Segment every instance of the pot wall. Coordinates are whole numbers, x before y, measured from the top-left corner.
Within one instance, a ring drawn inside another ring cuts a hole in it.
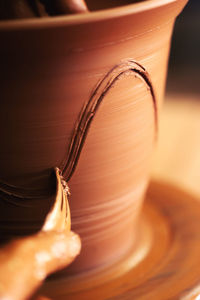
[[[1,43],[0,54],[1,73],[0,132],[1,143],[0,154],[0,180],[16,186],[28,188],[40,187],[46,189],[50,188],[49,174],[52,167],[58,166],[62,168],[65,163],[74,129],[83,107],[92,96],[99,83],[108,80],[111,72],[116,79],[104,95],[102,88],[97,89],[98,98],[102,97],[102,101],[92,122],[76,168],[69,182],[71,190],[70,205],[72,213],[72,228],[81,235],[83,246],[82,253],[66,272],[71,274],[111,264],[127,253],[134,245],[137,235],[137,221],[148,180],[150,162],[156,134],[156,117],[159,112],[164,90],[170,43],[174,20],[186,1],[165,1],[157,6],[154,0],[145,5],[145,10],[127,10],[126,15],[114,13],[109,17],[98,17],[82,21],[67,22],[67,17],[44,23],[21,23],[17,26],[7,25],[0,26]],[[129,67],[120,74],[120,65],[129,64],[130,60],[141,64],[148,73],[156,98],[156,106],[149,86],[142,76]],[[44,210],[48,200],[41,199],[39,210]],[[18,217],[21,221],[27,209],[22,208]],[[4,216],[6,210],[4,204]]]

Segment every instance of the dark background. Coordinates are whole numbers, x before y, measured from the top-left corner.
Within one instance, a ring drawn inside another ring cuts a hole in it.
[[[200,0],[190,0],[184,9],[182,13],[177,19],[172,40],[172,45],[170,59],[169,64],[169,68],[167,84],[167,92],[178,93],[185,93],[200,94]]]

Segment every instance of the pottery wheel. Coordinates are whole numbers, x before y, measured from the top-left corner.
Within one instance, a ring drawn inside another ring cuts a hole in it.
[[[138,244],[129,255],[116,265],[95,273],[90,273],[70,278],[59,280],[51,279],[45,283],[39,293],[48,296],[52,299],[57,299],[61,300],[68,299],[72,300],[76,299],[80,300],[85,299],[117,299],[121,300],[132,299],[160,300],[169,299],[199,299],[200,291],[200,201],[196,200],[193,196],[174,187],[163,183],[151,182],[144,204],[140,226],[140,230]]]

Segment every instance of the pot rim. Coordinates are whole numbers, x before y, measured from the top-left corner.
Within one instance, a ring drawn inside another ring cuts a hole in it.
[[[0,21],[0,30],[11,30],[26,29],[30,29],[58,27],[68,26],[100,21],[121,17],[128,15],[134,15],[146,11],[152,10],[152,9],[164,6],[178,2],[183,3],[181,2],[185,3],[189,0],[144,0],[137,3],[129,4],[117,7],[104,9],[80,14],[66,15],[50,17],[35,18],[12,20]]]

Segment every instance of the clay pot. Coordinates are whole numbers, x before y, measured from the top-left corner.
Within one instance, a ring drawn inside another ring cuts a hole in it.
[[[50,18],[0,22],[1,103],[0,116],[0,183],[6,189],[11,189],[16,197],[3,195],[0,203],[1,225],[1,232],[10,237],[21,234],[26,234],[38,229],[49,203],[48,197],[41,192],[51,189],[50,173],[52,168],[56,166],[61,168],[71,189],[70,205],[71,209],[73,230],[80,234],[83,245],[81,254],[65,273],[72,274],[106,266],[119,260],[134,248],[139,230],[138,219],[149,178],[150,162],[157,135],[157,121],[164,90],[171,36],[175,18],[186,3],[186,0],[151,0],[125,6],[78,15]],[[34,197],[27,199],[32,192]]]

